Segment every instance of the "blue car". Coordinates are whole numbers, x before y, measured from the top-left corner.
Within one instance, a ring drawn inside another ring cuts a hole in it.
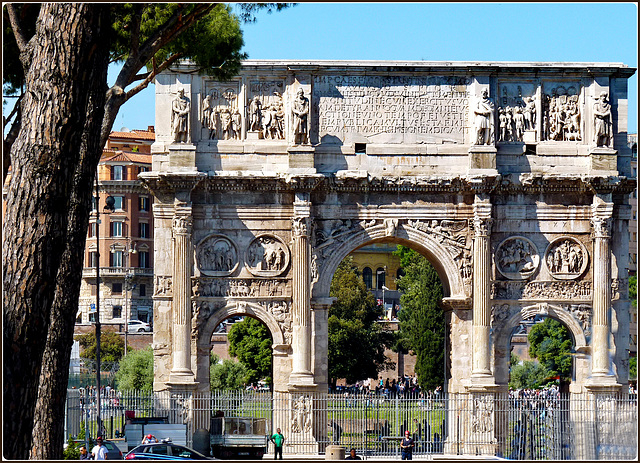
[[[136,447],[125,455],[125,460],[211,460],[215,459],[206,456],[194,450],[184,446],[174,444],[170,442],[163,441],[158,443],[142,444]]]

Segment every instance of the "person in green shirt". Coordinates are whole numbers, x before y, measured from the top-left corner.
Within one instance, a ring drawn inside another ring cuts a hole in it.
[[[274,452],[274,459],[277,459],[279,453],[281,461],[283,458],[283,444],[285,439],[282,433],[280,428],[277,428],[276,433],[271,437],[271,441],[274,442],[275,449]]]

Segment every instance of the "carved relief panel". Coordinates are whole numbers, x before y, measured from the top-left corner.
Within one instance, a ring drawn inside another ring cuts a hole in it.
[[[511,280],[522,280],[527,279],[533,275],[539,267],[540,257],[537,249],[533,242],[526,238],[519,236],[510,237],[503,241],[497,246],[495,254],[495,262],[496,268],[502,275]]]
[[[255,134],[255,138],[263,139],[282,140],[285,138],[285,116],[283,96],[285,92],[285,88],[284,81],[252,81],[248,83],[246,125],[247,131],[251,133]]]
[[[278,237],[271,235],[261,235],[254,239],[249,245],[245,254],[245,266],[253,276],[275,276],[280,275],[285,272],[289,264],[290,258],[290,252],[288,246]]]
[[[542,104],[543,140],[560,141],[579,141],[583,140],[583,123],[582,118],[583,98],[580,84],[577,82],[562,82],[560,83],[548,82],[543,85]]]
[[[558,238],[551,242],[546,250],[544,259],[548,270],[554,279],[564,280],[575,279],[582,275],[586,269],[588,264],[588,255],[586,247],[576,239],[568,236]]]
[[[498,141],[503,142],[533,142],[538,141],[537,136],[537,129],[539,124],[538,117],[538,108],[537,85],[530,83],[510,83],[504,82],[499,84],[498,111],[498,124],[499,128],[498,137]]]
[[[241,139],[242,118],[239,105],[238,96],[238,83],[215,83],[211,82],[206,85],[206,91],[202,96],[200,112],[200,119],[205,139],[228,140],[232,139],[237,140]]]
[[[232,274],[238,266],[238,252],[234,243],[223,235],[210,235],[201,241],[196,247],[196,263],[202,274],[209,276],[224,276]]]

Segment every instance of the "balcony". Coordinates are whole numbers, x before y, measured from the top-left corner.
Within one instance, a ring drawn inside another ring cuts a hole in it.
[[[117,277],[124,278],[125,274],[130,274],[136,277],[153,277],[153,268],[125,267],[100,267],[100,278]],[[83,278],[95,278],[96,271],[95,267],[83,267]]]

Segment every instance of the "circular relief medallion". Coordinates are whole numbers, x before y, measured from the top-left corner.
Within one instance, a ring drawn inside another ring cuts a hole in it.
[[[585,246],[575,238],[565,236],[553,240],[549,245],[545,253],[545,261],[548,269],[553,278],[564,280],[575,279],[582,275],[586,269],[588,264],[588,254]]]
[[[245,264],[250,273],[255,276],[274,276],[282,274],[287,268],[289,264],[290,256],[288,248],[279,238],[271,235],[261,235],[253,240],[250,244],[245,254]]]
[[[238,266],[238,253],[235,245],[227,238],[221,235],[210,235],[201,241],[196,248],[196,262],[199,269],[204,275],[211,276],[226,276],[232,274]]]
[[[513,280],[522,280],[527,279],[534,274],[539,265],[540,257],[537,248],[529,239],[518,236],[508,238],[498,245],[495,256],[496,267],[501,274],[507,278]]]

